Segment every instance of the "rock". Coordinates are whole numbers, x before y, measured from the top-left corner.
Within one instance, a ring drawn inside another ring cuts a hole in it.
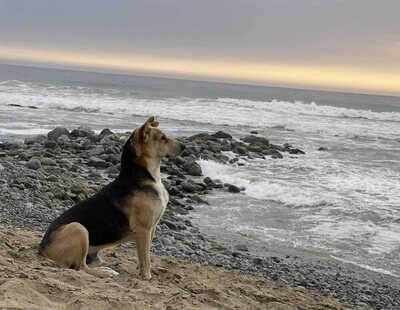
[[[249,152],[248,151],[245,147],[242,147],[240,146],[236,148],[237,153],[240,155],[245,155]]]
[[[48,133],[47,136],[49,140],[57,141],[60,136],[63,135],[69,135],[69,131],[65,128],[61,127],[56,127],[56,128]]]
[[[247,135],[244,139],[243,137],[243,141],[247,143],[259,143],[263,144],[267,146],[269,146],[269,142],[266,138],[252,135],[248,136]]]
[[[185,192],[192,193],[197,191],[197,189],[196,185],[186,181],[187,182],[182,182],[180,186],[182,186],[182,188]]]
[[[329,148],[324,146],[319,148],[318,147],[318,151],[327,151],[328,149]]]
[[[31,159],[27,162],[26,166],[31,169],[36,170],[41,168],[41,163],[38,159],[34,158]]]
[[[57,187],[54,187],[50,189],[50,193],[54,195],[55,198],[62,199],[65,197],[65,193],[61,188]]]
[[[83,194],[87,197],[88,196],[88,192],[86,188],[85,187],[80,185],[75,184],[70,187],[70,191],[75,194],[78,195],[82,193]]]
[[[44,135],[38,135],[33,137],[27,138],[25,140],[25,144],[30,145],[36,143],[41,143],[46,140],[46,136]]]
[[[41,164],[44,165],[52,166],[56,166],[56,161],[50,158],[42,158],[41,160]]]
[[[46,139],[43,143],[44,147],[47,148],[55,148],[57,145],[56,141]]]
[[[200,166],[197,162],[193,161],[190,162],[184,165],[184,169],[189,175],[196,176],[201,176],[202,174],[202,170]]]
[[[93,132],[90,128],[88,128],[81,126],[77,129],[75,129],[71,131],[71,136],[76,137],[86,137],[94,134],[94,130]]]
[[[59,144],[63,144],[67,143],[71,141],[71,138],[67,135],[64,134],[60,136],[57,140],[57,141]]]
[[[113,134],[113,133],[110,129],[106,128],[102,130],[99,135],[103,137],[106,136]]]
[[[168,191],[170,195],[175,196],[181,194],[181,192],[176,188],[178,187],[172,186],[168,189],[170,190]]]
[[[207,133],[201,133],[194,135],[187,138],[187,140],[192,141],[217,141],[217,138],[216,138],[211,135]]]
[[[208,204],[208,202],[200,197],[199,195],[195,194],[191,196],[191,200],[192,200],[197,203],[201,203]]]
[[[235,247],[238,251],[247,252],[250,250],[248,249],[247,245],[243,244],[238,244],[240,245],[236,245]]]
[[[230,193],[231,192],[234,193],[238,193],[242,190],[240,188],[234,185],[229,185],[228,189]]]
[[[257,258],[257,257],[253,259],[253,264],[258,266],[261,265],[262,265],[262,259],[261,258]]]
[[[292,154],[305,154],[305,152],[299,149],[295,148],[294,149],[290,149],[289,153]]]
[[[229,134],[222,131],[218,131],[215,133],[211,135],[216,138],[227,139],[232,139],[233,137]]]
[[[254,131],[250,131],[250,134],[258,134],[258,132],[253,130]]]
[[[161,219],[160,224],[165,224],[169,229],[177,231],[178,229],[178,225],[175,223],[166,219]]]
[[[90,149],[88,150],[87,153],[92,156],[98,156],[104,154],[105,151],[104,150],[103,146],[99,145],[101,146],[94,147],[96,148]]]
[[[88,162],[87,163],[88,166],[91,166],[97,168],[106,168],[108,165],[105,161],[99,158],[95,157],[90,157]]]
[[[178,156],[176,157],[171,157],[169,160],[169,162],[171,162],[178,166],[182,165],[186,163],[186,159],[185,161],[182,157]]]

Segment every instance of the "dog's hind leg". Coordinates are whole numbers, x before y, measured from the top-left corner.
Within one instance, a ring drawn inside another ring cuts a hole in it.
[[[98,251],[93,252],[92,253],[90,248],[89,246],[89,251],[86,257],[86,264],[92,266],[100,266],[103,262],[103,260],[98,255]]]
[[[87,273],[96,276],[103,277],[116,276],[118,273],[109,268],[91,268],[86,265],[86,259],[89,247],[89,238],[87,229],[79,223],[74,222],[63,226],[62,226],[55,231],[51,242],[43,251],[42,255],[56,262],[59,266],[79,270],[81,269]]]

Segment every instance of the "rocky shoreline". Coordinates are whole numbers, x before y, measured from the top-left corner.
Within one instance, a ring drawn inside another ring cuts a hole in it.
[[[160,224],[152,248],[154,253],[198,262],[204,264],[261,276],[296,287],[311,289],[323,295],[331,296],[359,308],[394,309],[400,307],[400,283],[399,279],[320,257],[301,257],[294,255],[270,253],[254,253],[248,244],[223,244],[211,236],[206,236],[190,222],[190,212],[196,204],[207,203],[207,194],[213,191],[226,190],[237,196],[242,189],[232,184],[223,184],[217,180],[202,176],[201,167],[195,162],[200,158],[232,165],[241,165],[240,158],[263,158],[268,157],[278,160],[284,156],[301,156],[304,152],[287,144],[281,146],[272,144],[265,138],[253,132],[242,140],[234,139],[230,134],[220,131],[212,134],[204,133],[179,139],[188,146],[181,156],[165,160],[161,167],[166,187],[170,194],[170,203]],[[98,134],[89,129],[81,127],[70,131],[64,128],[56,128],[47,134],[28,138],[23,142],[9,141],[0,142],[0,225],[40,231],[44,231],[52,220],[61,212],[75,203],[92,195],[118,175],[121,149],[130,133],[117,134],[105,129]],[[226,156],[225,151],[233,152],[234,158]]]

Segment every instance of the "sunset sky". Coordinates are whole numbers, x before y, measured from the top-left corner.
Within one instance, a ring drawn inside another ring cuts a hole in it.
[[[10,63],[128,73],[132,74],[291,87],[400,95],[400,0],[274,0],[203,0],[199,1],[183,0],[84,0],[0,0],[0,62]]]

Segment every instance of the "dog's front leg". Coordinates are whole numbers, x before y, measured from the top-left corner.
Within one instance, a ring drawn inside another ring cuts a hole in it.
[[[136,233],[136,243],[138,259],[139,264],[138,265],[140,273],[143,279],[147,280],[151,280],[151,268],[150,257],[151,235],[151,230],[146,228],[138,229]]]

